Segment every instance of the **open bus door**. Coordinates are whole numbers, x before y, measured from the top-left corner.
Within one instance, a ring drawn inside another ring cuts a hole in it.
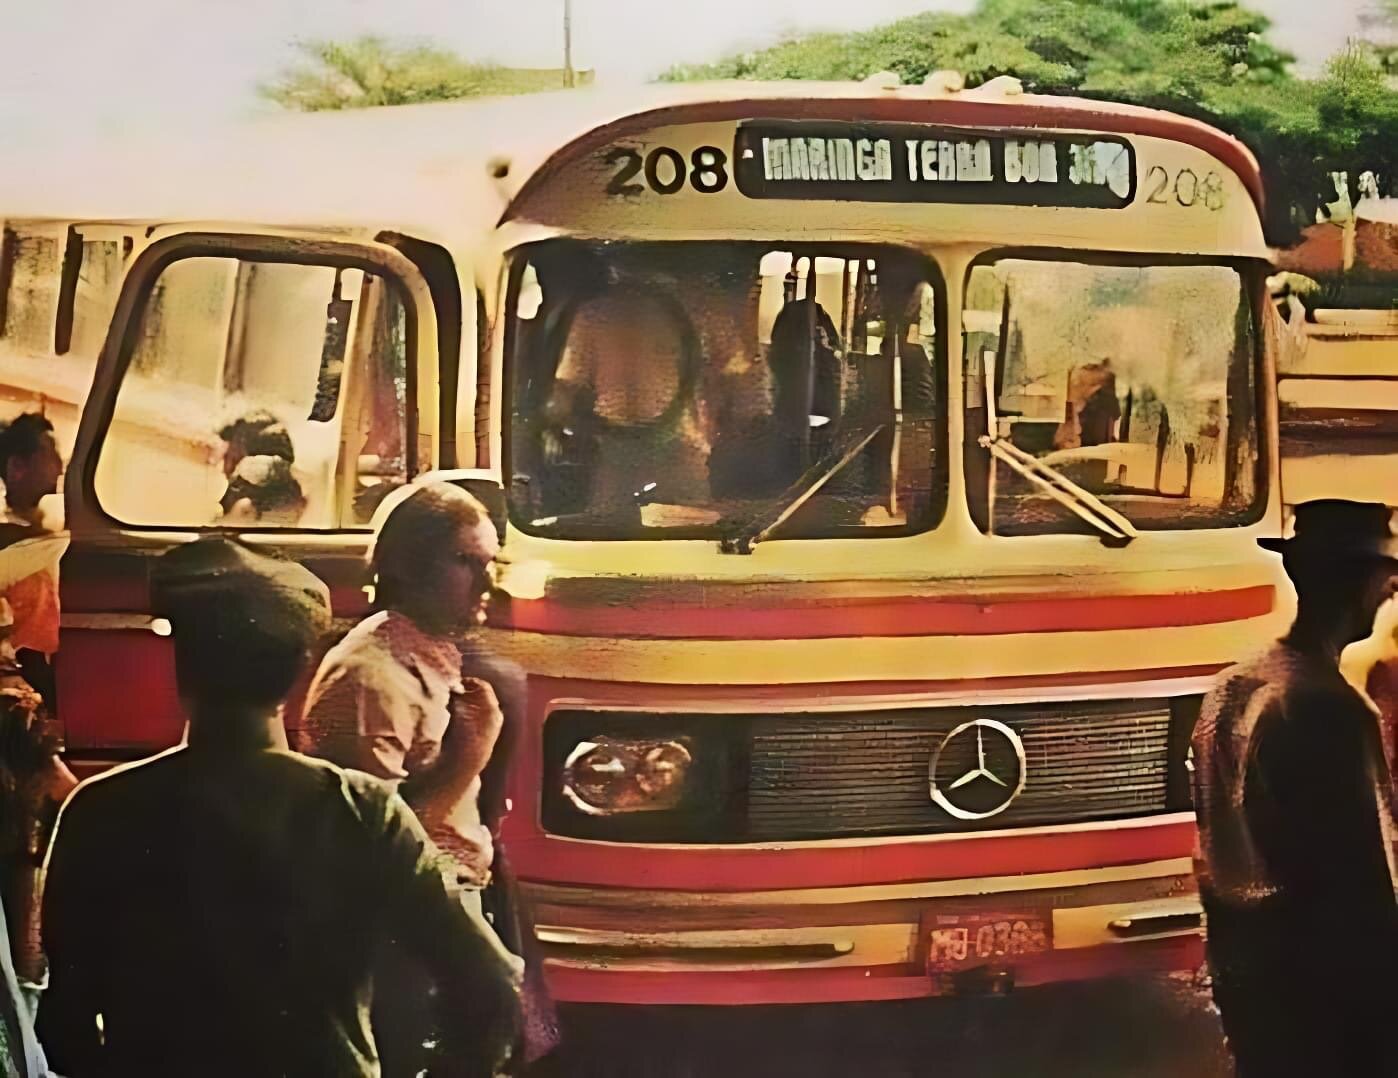
[[[363,564],[372,513],[385,494],[439,463],[439,333],[432,291],[415,263],[394,247],[372,241],[230,231],[157,231],[125,276],[76,441],[65,490],[66,516],[72,540],[62,571],[62,640],[56,663],[58,711],[73,766],[86,771],[177,744],[183,730],[166,624],[151,617],[148,586],[151,561],[171,546],[217,531],[307,564],[329,584],[335,617],[346,625],[367,610]]]

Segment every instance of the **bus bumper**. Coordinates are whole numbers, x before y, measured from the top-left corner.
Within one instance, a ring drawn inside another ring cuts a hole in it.
[[[760,1004],[887,1000],[949,995],[1003,993],[1015,988],[1152,971],[1195,970],[1203,963],[1201,913],[1187,858],[1105,869],[992,879],[748,893],[701,893],[527,884],[551,989],[559,1001],[623,1004]],[[938,925],[1001,923],[1032,917],[1050,930],[1032,952],[929,962],[931,931]]]

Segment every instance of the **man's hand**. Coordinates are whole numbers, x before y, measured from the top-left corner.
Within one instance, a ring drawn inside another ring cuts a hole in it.
[[[429,781],[420,784],[414,796],[414,807],[433,839],[468,869],[474,882],[482,885],[487,881],[494,848],[490,833],[480,822],[479,809],[480,775],[489,760],[503,725],[503,714],[492,687],[479,678],[465,678],[463,692],[454,696],[451,704],[452,718],[443,738],[440,757],[431,770]]]
[[[447,789],[460,791],[480,778],[500,736],[500,729],[505,723],[505,716],[489,682],[476,678],[463,678],[463,689],[452,698],[452,719],[442,738],[442,756],[437,765],[452,777],[445,782]]]

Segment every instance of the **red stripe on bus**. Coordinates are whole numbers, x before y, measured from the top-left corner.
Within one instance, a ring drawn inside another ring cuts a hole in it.
[[[625,887],[655,887],[669,890],[733,892],[906,883],[1083,870],[1190,857],[1196,828],[1192,820],[1173,820],[1154,824],[1108,825],[1080,830],[1051,830],[892,842],[874,839],[792,843],[787,845],[694,847],[592,842],[541,835],[505,838],[519,877],[533,882]]]
[[[829,600],[819,603],[739,607],[710,606],[690,601],[651,601],[622,606],[574,606],[554,600],[514,600],[503,604],[491,623],[499,627],[558,635],[687,639],[792,639],[1002,635],[1006,634],[1136,629],[1215,624],[1266,616],[1274,608],[1275,590],[1270,584],[1224,591],[1158,595],[1114,596],[1062,596],[978,601],[913,597],[872,600]]]

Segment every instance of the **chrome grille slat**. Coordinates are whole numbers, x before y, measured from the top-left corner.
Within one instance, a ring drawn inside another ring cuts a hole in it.
[[[751,728],[747,814],[748,834],[754,840],[828,838],[859,835],[948,833],[1104,819],[1166,810],[1170,719],[1167,701],[1110,701],[1086,705],[1080,702],[887,712],[757,716]],[[947,733],[973,718],[991,718],[1010,726],[1021,737],[1027,761],[1027,783],[1019,797],[1000,814],[980,821],[956,820],[935,804],[927,793],[930,757]]]

